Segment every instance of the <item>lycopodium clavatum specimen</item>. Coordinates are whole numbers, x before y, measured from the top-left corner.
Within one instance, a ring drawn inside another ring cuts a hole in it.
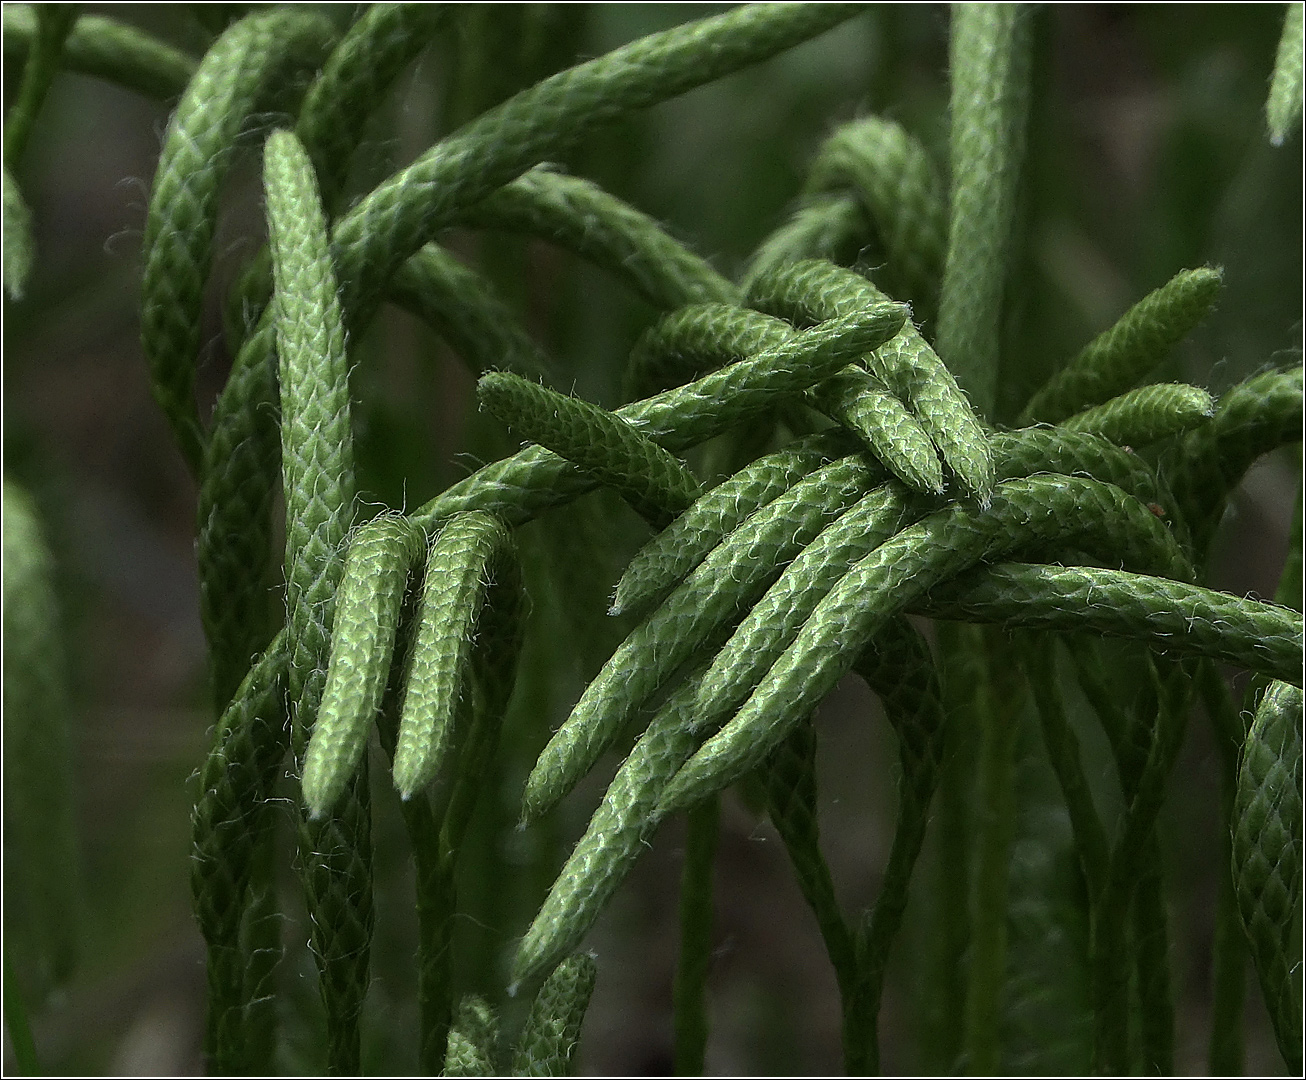
[[[1047,5],[198,4],[111,8],[15,3],[4,6],[4,998],[7,1070],[237,1075],[905,1074],[1299,1074],[1302,1067],[1302,4],[1114,8]]]

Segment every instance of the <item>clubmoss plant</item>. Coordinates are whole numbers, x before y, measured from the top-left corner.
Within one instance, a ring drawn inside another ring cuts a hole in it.
[[[209,41],[201,56],[72,5],[5,6],[5,58],[22,72],[4,124],[4,291],[16,311],[39,264],[21,160],[51,82],[75,70],[175,104],[151,187],[143,239],[140,343],[154,396],[196,487],[200,609],[209,651],[213,735],[194,790],[190,887],[208,964],[203,1063],[213,1074],[410,1069],[449,1075],[563,1075],[584,1063],[584,1014],[609,977],[590,931],[667,820],[687,816],[677,967],[668,987],[677,1073],[713,1068],[714,860],[737,801],[775,827],[834,970],[844,1066],[855,1076],[881,1070],[881,1008],[896,965],[921,981],[921,1069],[1165,1074],[1179,1068],[1163,810],[1188,730],[1210,719],[1222,780],[1209,1065],[1241,1071],[1244,955],[1250,957],[1285,1067],[1301,1070],[1302,727],[1301,509],[1274,603],[1213,588],[1217,527],[1249,468],[1302,438],[1301,357],[1273,356],[1245,380],[1178,368],[1173,354],[1237,285],[1238,268],[1168,264],[1106,330],[1023,363],[1017,326],[1040,328],[1022,275],[1042,230],[1037,125],[1053,8],[954,4],[935,118],[834,117],[786,211],[755,222],[753,252],[728,276],[640,209],[554,163],[607,127],[860,20],[900,19],[856,4],[752,4],[680,23],[587,58],[554,6],[397,5],[200,9]],[[23,891],[22,947],[5,943],[5,1014],[26,1068],[33,1057],[11,958],[44,988],[69,977],[75,884],[67,808],[55,796],[67,769],[49,560],[30,499],[5,480],[6,837],[28,848],[20,877],[6,860],[6,914]],[[475,382],[478,467],[407,497],[409,455],[388,456],[404,498],[376,499],[374,324],[384,303],[408,311],[458,352]],[[896,745],[896,817],[876,896],[852,911],[823,848],[819,706],[850,672],[878,697]],[[553,355],[546,320],[522,301],[532,259],[556,249],[639,298],[639,324],[594,372]],[[385,178],[367,160],[395,88],[430,46],[449,73],[443,134]],[[268,234],[216,298],[221,194],[243,153],[259,174]],[[394,904],[410,906],[411,1023],[388,1058],[368,1036]],[[1302,115],[1302,4],[1292,3],[1272,70],[1262,141],[1285,142]],[[1050,831],[1028,835],[1029,770],[1043,770],[1070,886],[1038,885],[1029,868],[1055,851]],[[213,403],[197,393],[208,309],[219,307],[231,364]],[[599,790],[585,782],[611,748],[629,748],[569,855],[559,821]],[[1055,999],[1069,1048],[1020,1060],[1032,1011]],[[1026,911],[1068,927],[1062,973],[1032,963]],[[613,648],[555,629],[579,607],[586,626],[619,617]],[[592,543],[598,504],[621,525],[612,544]],[[1242,716],[1220,665],[1251,673]],[[380,866],[412,860],[401,901]],[[294,989],[311,953],[317,1003]],[[567,676],[578,655],[589,679],[574,695]],[[38,813],[56,842],[32,843]]]

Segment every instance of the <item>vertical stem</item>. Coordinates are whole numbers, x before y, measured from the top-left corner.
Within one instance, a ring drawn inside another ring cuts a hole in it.
[[[867,1072],[868,1027],[873,1028],[874,1018],[865,1016],[859,1007],[856,944],[836,897],[829,869],[820,848],[816,793],[817,786],[815,766],[816,736],[810,721],[799,726],[771,755],[764,772],[767,807],[771,818],[784,843],[804,898],[815,916],[835,975],[841,997],[842,1037],[846,1071],[852,1076]]]
[[[999,1021],[1006,975],[1007,901],[1010,852],[1015,827],[1015,754],[1018,734],[1017,713],[991,681],[999,668],[990,652],[987,677],[976,689],[976,704],[982,740],[978,765],[976,817],[977,821],[976,858],[971,905],[971,939],[969,973],[964,1019],[966,1070],[973,1074],[996,1074],[1000,1067]]]
[[[1007,250],[1014,217],[1017,185],[1023,160],[1028,107],[1030,55],[1029,9],[1017,4],[956,3],[952,5],[951,58],[951,125],[950,148],[952,179],[949,241],[939,306],[938,350],[979,413],[991,415],[996,397],[1000,316]]]
[[[281,915],[278,903],[276,879],[276,825],[272,804],[262,809],[266,822],[253,854],[249,899],[244,915],[243,954],[248,960],[244,976],[244,1063],[250,1075],[272,1075],[278,1025],[275,974],[282,953],[281,938]]]
[[[1129,1066],[1130,974],[1137,961],[1128,936],[1129,916],[1138,886],[1156,867],[1155,819],[1164,799],[1165,782],[1172,767],[1186,727],[1188,703],[1186,670],[1170,662],[1156,678],[1155,711],[1145,710],[1138,716],[1154,715],[1145,764],[1136,774],[1124,767],[1126,758],[1121,760],[1121,776],[1127,804],[1111,854],[1107,883],[1094,913],[1091,942],[1092,986],[1094,1021],[1092,1070],[1096,1074],[1121,1074]],[[1163,986],[1154,981],[1142,988],[1144,1051],[1150,1057],[1163,1056],[1165,1045],[1174,1036],[1158,1034],[1162,1025],[1173,1023],[1167,975]],[[1168,958],[1158,959],[1155,943],[1138,942],[1149,952],[1148,961],[1168,968]]]
[[[1136,883],[1131,913],[1140,1015],[1140,1046],[1143,1072],[1147,1075],[1172,1075],[1174,1071],[1174,1008],[1170,975],[1167,917],[1164,894],[1160,843],[1154,828],[1146,840],[1146,851]]]
[[[1238,761],[1243,733],[1242,723],[1228,686],[1213,663],[1204,659],[1199,666],[1197,685],[1206,713],[1211,721],[1220,770],[1218,829],[1215,860],[1219,883],[1215,917],[1212,965],[1212,1011],[1208,1049],[1208,1072],[1212,1075],[1241,1075],[1244,1067],[1243,1019],[1245,998],[1247,947],[1240,918],[1232,874],[1232,843],[1230,827],[1236,794]]]
[[[929,938],[933,946],[922,991],[928,996],[922,1007],[927,1017],[920,1044],[921,1065],[925,1072],[954,1073],[962,1052],[962,1029],[956,1020],[964,1015],[968,983],[964,959],[970,936],[969,914],[973,780],[971,764],[976,750],[972,691],[982,672],[977,628],[945,621],[936,626],[942,664],[945,721],[944,744],[939,786],[938,833],[934,916]]]
[[[674,1075],[702,1075],[708,1030],[706,1003],[706,983],[711,952],[712,916],[712,872],[717,844],[720,809],[719,795],[705,800],[689,812],[685,862],[681,882],[680,908],[681,951],[673,989],[674,1027]]]

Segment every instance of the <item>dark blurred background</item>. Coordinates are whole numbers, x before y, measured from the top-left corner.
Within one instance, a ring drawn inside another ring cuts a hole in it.
[[[194,558],[195,491],[150,394],[139,343],[140,247],[148,195],[170,107],[94,79],[58,75],[17,176],[36,223],[37,263],[25,300],[4,305],[4,471],[36,495],[56,557],[71,683],[75,788],[85,891],[82,960],[75,979],[34,1013],[36,1043],[51,1072],[162,1074],[198,1072],[204,989],[203,948],[189,909],[189,811],[210,725]],[[1221,390],[1261,367],[1301,356],[1301,136],[1274,150],[1264,132],[1264,98],[1283,16],[1281,4],[1185,6],[1052,5],[1037,14],[1035,91],[1019,243],[1009,295],[1006,365],[1034,381],[1180,269],[1210,263],[1226,268],[1222,301],[1161,375]],[[810,155],[836,125],[872,111],[896,119],[945,160],[947,9],[936,5],[881,6],[773,60],[596,133],[562,164],[645,210],[730,275],[791,207]],[[553,569],[534,594],[533,641],[558,635],[574,646],[563,659],[536,643],[535,663],[552,676],[524,712],[528,723],[479,827],[487,861],[514,871],[502,888],[467,872],[468,954],[488,943],[496,960],[467,983],[502,986],[502,966],[619,760],[612,755],[540,830],[507,831],[530,759],[630,624],[602,616],[624,561],[647,533],[617,502],[592,499],[537,530]],[[837,990],[818,934],[772,828],[727,795],[719,850],[708,1069],[717,1073],[828,1073],[840,1070]],[[473,408],[473,375],[427,328],[388,310],[356,348],[360,484],[372,500],[412,508],[512,443]],[[585,1073],[658,1074],[671,1069],[670,996],[683,825],[666,826],[588,939],[599,958],[599,983],[581,1039]],[[578,394],[615,405],[625,354],[655,313],[595,270],[540,243],[454,233],[448,242],[496,279]],[[1216,869],[1217,771],[1207,724],[1193,722],[1161,824],[1170,904],[1180,1074],[1205,1071]],[[820,711],[821,827],[834,878],[848,908],[873,901],[893,830],[895,747],[869,691],[849,679]],[[392,796],[378,782],[378,921],[365,1062],[371,1071],[412,1068],[411,874]],[[514,72],[459,98],[457,50],[446,40],[431,46],[376,115],[354,182],[359,192],[409,161],[457,122],[516,87]],[[1213,585],[1239,593],[1274,594],[1300,463],[1297,449],[1261,461],[1239,492],[1221,538]],[[564,66],[721,5],[577,5],[555,16],[552,66]],[[246,154],[226,193],[214,271],[213,335],[203,355],[202,392],[213,394],[227,366],[216,299],[262,240],[256,155]],[[920,1069],[920,982],[911,956],[925,926],[910,913],[895,953],[881,1024],[886,1073]],[[1021,766],[1022,826],[1012,873],[1038,875],[1040,835],[1066,837],[1036,739]],[[209,39],[203,24],[178,5],[85,5],[201,54]],[[1247,998],[1248,1074],[1282,1071],[1253,978]],[[1012,1069],[1051,1073],[1059,1062],[1014,1022],[1007,1045]],[[289,980],[311,1001],[302,912],[291,908],[285,939],[299,952]],[[287,1055],[287,1068],[314,1068],[311,1026]],[[913,883],[918,894],[936,873],[928,848]],[[5,69],[6,105],[18,81]],[[558,611],[541,589],[569,600]]]

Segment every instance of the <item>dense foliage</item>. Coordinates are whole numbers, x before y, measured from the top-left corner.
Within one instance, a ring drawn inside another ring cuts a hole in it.
[[[65,5],[5,6],[5,1017],[16,1067],[148,1070],[74,1031],[151,916],[188,887],[204,953],[202,1061],[211,1073],[802,1071],[906,1071],[1167,1073],[1301,1067],[1301,6],[1197,10],[755,4],[727,10],[563,5],[185,5],[136,25]],[[122,283],[136,287],[131,417],[152,394],[151,473],[194,549],[198,587],[178,593],[204,631],[168,702],[193,760],[156,781],[168,809],[138,826],[174,839],[160,889],[131,874],[93,805],[107,767],[83,730],[112,698],[114,644],[92,636],[102,582],[153,597],[149,559],[121,562],[75,457],[55,434],[78,415],[61,345],[125,308]],[[159,103],[138,266],[56,228],[55,190],[73,190],[86,104],[130,98]],[[1276,527],[1238,534],[1247,506],[1265,506]],[[193,769],[185,856],[176,792]],[[778,838],[788,869],[761,851],[749,837]]]

